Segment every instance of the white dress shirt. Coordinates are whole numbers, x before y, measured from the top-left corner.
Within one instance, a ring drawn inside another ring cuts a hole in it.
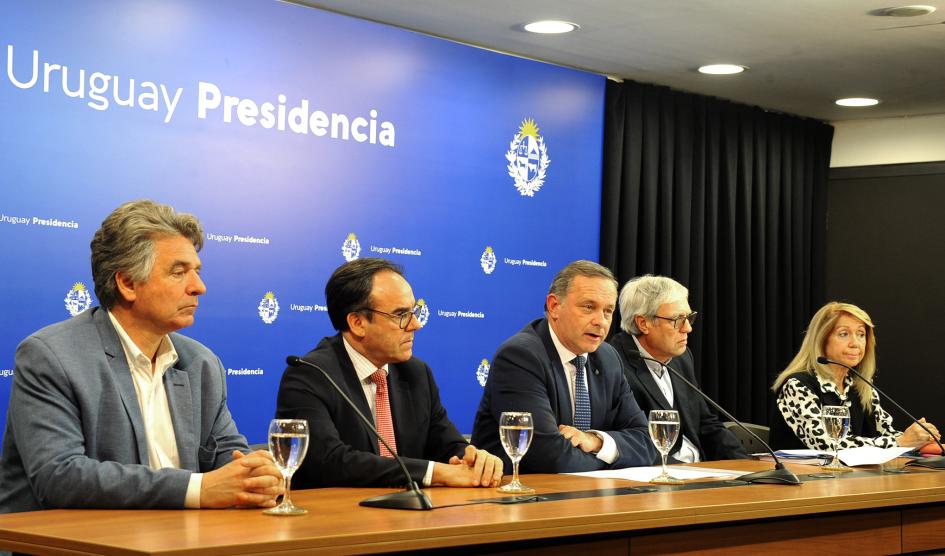
[[[132,377],[144,425],[149,457],[148,466],[153,469],[180,468],[180,462],[172,419],[163,379],[167,369],[173,366],[178,360],[178,355],[168,335],[163,337],[157,350],[152,371],[152,362],[133,341],[112,313],[108,312],[109,317],[120,339]],[[185,508],[200,508],[200,493],[203,473],[191,473],[185,498]]]
[[[376,384],[369,378],[378,370],[374,364],[358,351],[342,336],[344,347],[353,365],[374,419],[375,428],[377,423],[376,412]],[[433,470],[436,463],[429,460],[427,470],[422,480],[423,486],[430,486],[432,482]],[[387,375],[388,379],[388,386],[390,383],[390,373],[387,363],[381,367]]]
[[[568,384],[573,416],[575,411],[575,383],[577,370],[572,361],[577,355],[569,351],[559,340],[549,323],[549,332],[565,372]],[[597,452],[596,457],[608,464],[613,463],[619,455],[615,442],[611,436],[606,432],[594,430],[589,430],[585,432],[598,436],[603,442],[601,449]],[[589,397],[591,391],[587,383],[587,379],[590,370],[589,365],[585,365],[584,380]],[[586,353],[581,355],[587,357]]]
[[[671,372],[664,370],[663,366],[654,361],[644,359],[645,364],[651,373],[656,383],[672,408],[674,402],[674,392],[671,380]],[[679,449],[671,456],[681,462],[696,462],[700,461],[698,448],[683,434]],[[632,337],[641,354],[645,357],[653,357],[644,349],[635,336]]]

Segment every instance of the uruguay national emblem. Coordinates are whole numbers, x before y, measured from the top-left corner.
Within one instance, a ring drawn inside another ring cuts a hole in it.
[[[509,150],[506,154],[508,174],[515,180],[515,186],[522,196],[532,197],[543,185],[547,169],[550,163],[545,143],[539,132],[537,125],[531,118],[526,118],[522,123],[517,134],[512,139]]]
[[[275,297],[273,292],[268,291],[261,300],[258,306],[258,314],[265,324],[272,324],[278,316],[280,308],[277,300]]]
[[[342,254],[346,261],[349,262],[358,258],[361,250],[361,247],[354,233],[349,233],[342,246]]]
[[[76,282],[66,296],[64,300],[66,310],[69,312],[70,316],[76,316],[90,307],[91,303],[91,295],[83,282]]]
[[[428,321],[430,314],[429,308],[426,304],[425,300],[421,298],[417,301],[418,311],[416,315],[415,314],[417,320],[421,327],[425,325]]]
[[[477,369],[476,374],[477,381],[479,382],[480,386],[485,387],[488,377],[490,369],[489,363],[487,359],[482,359],[481,363]]]
[[[495,270],[496,264],[496,258],[492,246],[487,246],[481,256],[480,260],[480,264],[484,273],[490,275]]]

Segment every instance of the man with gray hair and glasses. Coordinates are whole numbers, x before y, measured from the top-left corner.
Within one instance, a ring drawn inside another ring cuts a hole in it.
[[[608,341],[618,350],[623,360],[626,376],[636,399],[643,411],[675,409],[680,413],[681,433],[670,452],[671,457],[680,462],[748,458],[747,454],[736,437],[726,429],[702,397],[663,367],[670,366],[695,384],[693,357],[687,346],[688,338],[697,314],[690,308],[687,289],[673,279],[662,276],[645,275],[630,280],[620,292],[621,331]],[[657,360],[644,360],[641,356]]]
[[[201,262],[197,254],[203,243],[202,227],[194,216],[175,212],[172,207],[144,200],[126,203],[114,210],[103,222],[90,244],[95,293],[102,305],[31,334],[18,346],[0,467],[0,513],[59,508],[209,508],[273,506],[282,489],[282,477],[266,451],[250,453],[245,438],[239,433],[226,405],[225,371],[219,359],[205,346],[174,331],[193,324],[199,296],[207,291],[200,275]]]

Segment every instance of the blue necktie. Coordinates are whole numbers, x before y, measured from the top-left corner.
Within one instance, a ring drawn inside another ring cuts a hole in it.
[[[575,365],[576,369],[575,382],[575,413],[573,421],[574,427],[580,430],[585,431],[591,429],[591,408],[587,386],[585,369],[586,357],[582,356],[578,356],[570,362]]]

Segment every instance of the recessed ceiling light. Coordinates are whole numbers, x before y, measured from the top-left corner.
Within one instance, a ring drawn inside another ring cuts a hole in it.
[[[746,66],[731,64],[712,64],[710,65],[705,65],[698,68],[699,73],[714,75],[727,75],[736,74],[744,72],[747,68]]]
[[[848,107],[865,107],[877,105],[879,100],[871,98],[863,98],[854,97],[850,98],[844,98],[834,101],[838,105]]]
[[[558,34],[571,32],[579,28],[578,25],[570,22],[558,20],[543,20],[525,24],[523,27],[524,30],[532,33],[549,34]]]
[[[892,7],[882,10],[881,15],[897,17],[913,17],[927,15],[936,11],[936,7],[927,5],[908,5],[906,6]]]

